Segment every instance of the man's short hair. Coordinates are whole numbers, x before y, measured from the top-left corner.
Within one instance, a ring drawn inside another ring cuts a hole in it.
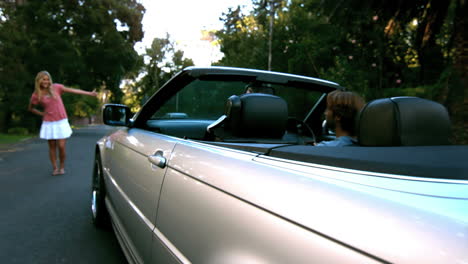
[[[341,128],[349,133],[353,136],[355,135],[355,120],[358,113],[363,107],[365,103],[364,99],[356,93],[348,91],[336,90],[328,94],[327,99],[327,109],[331,111],[333,118],[338,117]]]

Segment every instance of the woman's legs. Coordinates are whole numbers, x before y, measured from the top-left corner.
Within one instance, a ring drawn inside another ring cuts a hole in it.
[[[59,139],[57,140],[58,144],[59,153],[60,165],[60,173],[64,174],[64,170],[66,155],[66,148],[65,150],[66,143],[66,139]]]
[[[57,156],[56,152],[57,144],[57,140],[48,140],[49,152],[49,157],[53,167],[54,173],[57,171],[57,162],[56,164]]]
[[[49,157],[53,167],[54,172],[53,173],[54,175],[58,174],[62,174],[64,173],[64,169],[66,156],[65,148],[66,144],[66,139],[60,139],[56,140],[48,140],[49,150]],[[59,154],[59,162],[60,160],[59,169],[57,166],[57,148],[58,146]]]

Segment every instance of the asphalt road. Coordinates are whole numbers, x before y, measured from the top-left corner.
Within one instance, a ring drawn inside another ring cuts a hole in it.
[[[91,224],[90,201],[91,176],[94,156],[94,145],[95,141],[110,130],[103,126],[92,126],[75,130],[72,136],[67,142],[67,150],[66,175],[52,176],[52,170],[48,156],[48,149],[46,141],[38,139],[32,139],[7,149],[0,149],[0,263],[4,264],[17,263],[37,264],[44,263],[84,263],[88,264],[97,263],[127,263],[112,230],[98,230]]]

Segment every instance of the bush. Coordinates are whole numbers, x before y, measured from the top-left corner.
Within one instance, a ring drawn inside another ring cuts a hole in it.
[[[25,135],[28,135],[29,133],[28,129],[27,129],[23,127],[12,127],[14,128],[9,128],[7,131],[8,134]]]
[[[430,93],[433,88],[430,86],[417,86],[419,87],[414,87],[408,88],[410,87],[402,88],[388,88],[384,89],[383,97],[387,97],[406,96],[412,96],[429,99],[432,99]]]

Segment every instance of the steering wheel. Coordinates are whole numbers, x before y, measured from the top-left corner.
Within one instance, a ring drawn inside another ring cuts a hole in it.
[[[290,117],[288,120],[288,131],[291,131],[298,134],[304,142],[302,143],[307,144],[315,144],[316,142],[316,138],[314,133],[310,126],[302,120],[298,119],[294,117]],[[307,140],[304,140],[304,136],[305,137],[311,138]]]

